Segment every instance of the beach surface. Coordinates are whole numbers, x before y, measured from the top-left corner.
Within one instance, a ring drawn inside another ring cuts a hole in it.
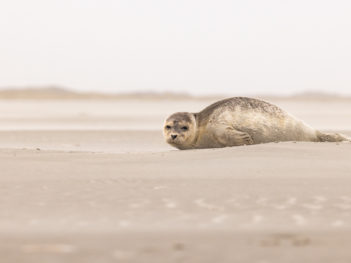
[[[0,105],[0,247],[1,262],[239,262],[351,262],[351,143],[324,143],[288,142],[216,149],[179,151],[164,143],[161,130],[164,118],[176,111],[198,111],[213,101],[207,100],[1,100]],[[317,100],[275,100],[274,103],[316,128],[325,131],[336,131],[351,136],[351,102],[346,100],[321,101]]]

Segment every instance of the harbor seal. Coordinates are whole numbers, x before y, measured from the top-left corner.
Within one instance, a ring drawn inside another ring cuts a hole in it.
[[[256,99],[244,97],[234,97],[219,101],[207,107],[199,113],[179,112],[173,114],[165,120],[163,132],[166,142],[175,147],[182,150],[189,149],[216,148],[286,141],[332,142],[351,141],[351,139],[341,134],[331,134],[323,133],[311,127],[274,105],[264,101]]]

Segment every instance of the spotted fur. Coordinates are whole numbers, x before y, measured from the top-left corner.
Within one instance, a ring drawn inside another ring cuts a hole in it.
[[[340,141],[346,141],[351,139],[339,134],[326,134],[316,130],[274,105],[264,101],[256,99],[244,97],[236,97],[226,99],[213,103],[198,113],[181,112],[173,114],[166,119],[164,129],[164,136],[167,142],[173,146],[179,149],[214,148],[264,143],[282,141],[310,141],[314,142],[329,141],[333,142]],[[187,126],[187,131],[181,128]]]

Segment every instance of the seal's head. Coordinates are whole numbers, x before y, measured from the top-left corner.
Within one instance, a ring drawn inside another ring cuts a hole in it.
[[[195,141],[196,137],[196,119],[195,114],[186,112],[179,112],[173,114],[165,120],[163,132],[166,142],[175,147],[179,149],[191,149]]]

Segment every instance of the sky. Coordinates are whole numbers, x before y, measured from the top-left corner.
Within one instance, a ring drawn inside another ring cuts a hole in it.
[[[198,95],[223,93],[234,94],[289,94],[310,91],[320,91],[342,94],[351,94],[351,0],[250,0],[244,1],[230,0],[94,0],[2,0],[0,4],[0,87],[57,85],[80,91],[121,92],[185,92]]]

